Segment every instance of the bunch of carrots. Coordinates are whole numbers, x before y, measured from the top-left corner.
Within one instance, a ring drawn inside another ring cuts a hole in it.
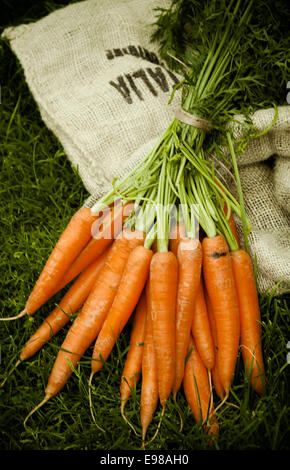
[[[144,446],[147,432],[159,402],[164,416],[167,401],[183,391],[196,421],[208,435],[217,436],[219,431],[217,410],[228,401],[240,348],[246,372],[255,391],[261,396],[266,385],[261,340],[261,320],[254,271],[248,248],[249,221],[246,215],[236,159],[236,150],[242,141],[236,142],[230,130],[217,129],[226,139],[232,162],[239,200],[233,196],[209,159],[207,130],[185,123],[175,117],[150,153],[122,180],[113,182],[112,188],[91,207],[82,207],[73,216],[52,251],[21,313],[15,317],[0,320],[10,320],[32,315],[59,291],[69,285],[63,298],[25,345],[14,368],[34,354],[76,315],[57,354],[45,391],[44,399],[28,414],[27,418],[63,389],[76,366],[88,348],[93,345],[91,372],[88,382],[90,391],[94,377],[108,359],[117,341],[130,319],[134,320],[126,363],[120,380],[121,412],[125,420],[124,407],[137,383],[141,380],[140,418]],[[227,75],[233,66],[232,58],[250,16],[251,2],[245,2],[245,8],[239,0],[231,12],[232,2],[217,24],[212,44],[196,82],[192,83],[193,75],[180,84],[185,90],[182,106],[184,112],[196,112],[198,103],[205,109],[208,97],[216,96],[217,104],[209,115],[204,116],[214,129],[220,96],[219,88],[223,82],[216,77]],[[233,213],[242,220],[244,238],[242,247],[237,235]],[[227,93],[222,103],[230,107],[231,94]],[[221,401],[214,404],[214,390]]]
[[[117,339],[132,316],[134,320],[129,349],[121,381],[121,410],[124,417],[124,407],[138,381],[142,376],[141,405],[142,443],[159,401],[162,407],[162,416],[171,393],[175,401],[182,384],[189,405],[197,422],[202,424],[207,432],[217,434],[218,426],[213,400],[213,388],[222,401],[220,405],[228,399],[239,347],[241,346],[245,364],[255,390],[262,395],[265,380],[262,354],[259,305],[252,265],[249,255],[241,248],[231,251],[225,238],[220,235],[200,239],[189,235],[181,217],[171,225],[167,242],[160,238],[153,238],[151,231],[145,232],[136,228],[138,216],[132,229],[132,204],[119,202],[97,218],[89,208],[81,208],[72,218],[58,241],[28,299],[25,308],[18,317],[34,314],[47,300],[78,275],[60,302],[32,336],[22,350],[16,366],[33,355],[68,323],[71,315],[78,312],[58,353],[46,387],[44,400],[27,416],[26,421],[41,406],[62,390],[86,350],[94,343],[89,384],[91,388],[93,377],[108,359]],[[232,215],[229,221],[234,230]],[[96,224],[103,229],[95,231]]]

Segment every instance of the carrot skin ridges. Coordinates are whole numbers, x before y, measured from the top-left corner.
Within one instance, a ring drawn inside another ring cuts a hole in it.
[[[253,389],[262,396],[265,385],[265,373],[262,348],[261,333],[261,318],[258,295],[256,287],[254,271],[251,259],[247,252],[242,249],[235,251],[231,252],[232,263],[238,298],[240,315],[240,327],[241,331],[240,338],[240,346],[245,367],[249,375],[251,372],[251,381]]]
[[[207,369],[204,364],[199,354],[193,338],[191,336],[188,350],[188,354],[183,381],[183,387],[186,399],[195,419],[196,423],[202,424],[206,433],[218,434],[219,428],[215,415],[211,414],[213,410],[211,395],[211,391]]]
[[[31,337],[20,353],[20,359],[23,361],[29,358],[37,352],[50,338],[58,333],[69,321],[71,315],[75,313],[80,309],[87,298],[105,262],[107,251],[93,263],[80,275],[67,292],[59,304],[48,316],[37,330]]]
[[[197,423],[203,423],[207,417],[209,411],[210,401],[210,388],[207,371],[202,361],[192,338],[189,344],[188,358],[187,359],[183,381],[183,386],[186,399]]]
[[[140,234],[136,234],[127,230],[123,230],[116,239],[110,248],[105,262],[93,287],[80,312],[70,328],[62,345],[62,349],[58,353],[47,384],[46,393],[51,396],[56,394],[64,387],[72,372],[69,362],[70,361],[74,367],[79,361],[83,354],[96,338],[100,331],[112,304],[117,290],[128,258],[130,253],[134,247],[143,242],[140,238]]]
[[[235,369],[239,346],[240,329],[239,310],[231,258],[228,245],[222,236],[218,235],[212,238],[206,237],[202,240],[203,257],[203,267],[204,279],[211,303],[213,308],[216,326],[218,348],[217,359],[219,374],[222,383],[226,393],[228,395]]]
[[[176,307],[176,370],[173,388],[173,395],[175,396],[181,386],[184,372],[185,360],[187,354],[195,304],[200,283],[202,262],[202,253],[201,244],[198,239],[187,239],[180,240],[177,253],[178,265],[178,283]]]
[[[114,346],[116,341],[132,314],[138,302],[146,283],[149,274],[150,264],[152,258],[153,252],[142,245],[137,247],[130,253],[113,303],[107,316],[94,346],[92,361],[92,372],[95,373],[101,369],[103,365],[103,361],[106,361]]]
[[[215,355],[214,344],[210,325],[210,321],[204,293],[204,286],[203,279],[201,278],[195,303],[193,311],[193,315],[191,327],[191,331],[198,351],[207,369],[211,371],[214,365],[215,361]]]
[[[130,339],[130,346],[127,355],[122,374],[120,389],[121,401],[123,402],[127,401],[131,394],[131,391],[134,387],[139,382],[141,375],[144,344],[145,330],[147,310],[146,299],[146,291],[144,288],[137,305],[133,320],[133,324]]]
[[[160,404],[164,407],[171,392],[174,383],[175,375],[175,346],[176,310],[176,304],[178,277],[178,262],[176,257],[173,252],[158,252],[153,255],[150,268],[150,291],[151,313],[153,328],[153,339],[158,371],[158,384]]]
[[[26,303],[25,308],[27,314],[31,315],[45,303],[56,291],[66,271],[81,251],[87,244],[91,238],[91,227],[97,216],[91,212],[89,208],[80,208],[73,216],[57,242],[48,259]]]
[[[225,396],[225,391],[220,379],[218,370],[217,357],[218,346],[217,343],[217,336],[216,327],[213,309],[206,289],[204,289],[204,293],[207,309],[210,326],[214,347],[214,353],[215,357],[214,364],[210,372],[213,384],[215,391],[221,400],[223,400]]]
[[[113,241],[121,231],[125,220],[133,209],[133,203],[127,203],[123,205],[119,204],[108,211],[105,211],[101,219],[96,220],[92,227],[92,237],[89,242],[79,254],[66,272],[57,290],[61,289],[66,285],[93,262],[96,258],[102,254],[105,250]]]
[[[151,307],[150,296],[150,291],[149,282],[147,282],[146,290],[147,308],[144,345],[142,364],[142,377],[141,392],[140,415],[142,430],[142,439],[144,442],[147,430],[152,420],[158,404],[159,395],[158,392],[158,378],[157,365],[154,348],[153,339],[153,330],[150,305]]]

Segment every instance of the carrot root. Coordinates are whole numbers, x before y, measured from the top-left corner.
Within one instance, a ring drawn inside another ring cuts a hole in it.
[[[26,425],[27,422],[30,417],[39,409],[53,396],[51,394],[47,394],[44,397],[44,399],[26,416],[26,417],[23,423],[24,427],[28,433],[33,431],[28,427]]]
[[[92,386],[92,380],[94,376],[94,372],[91,372],[89,379],[88,386],[89,384],[89,405],[92,418],[94,423],[99,430],[105,433],[106,431],[101,427],[100,427],[96,421],[96,420],[93,407],[91,392]]]
[[[121,410],[121,415],[124,420],[131,428],[137,437],[140,437],[140,434],[138,434],[134,426],[133,425],[126,416],[124,411],[125,407],[126,404],[128,400],[126,399],[121,403],[120,412]]]
[[[225,404],[228,399],[229,395],[229,393],[226,393],[226,394],[223,399],[216,407],[213,411],[212,414],[216,414],[217,410],[218,410]]]
[[[263,395],[266,381],[264,363],[263,358],[262,341],[261,316],[258,295],[256,285],[254,271],[252,261],[248,253],[244,250],[231,251],[231,257],[235,282],[238,299],[240,315],[240,344],[246,375],[251,377],[251,383],[254,390],[261,396]]]
[[[156,252],[152,258],[150,269],[150,294],[151,314],[153,330],[153,341],[157,364],[159,399],[162,407],[166,405],[167,400],[172,391],[175,378],[176,358],[175,332],[176,328],[176,304],[178,281],[178,262],[174,252]]]
[[[212,409],[213,403],[213,392],[212,379],[211,372],[212,371],[208,370],[208,375],[210,390],[210,409]]]
[[[173,399],[176,409],[177,412],[179,416],[180,422],[180,430],[179,428],[180,432],[181,432],[183,428],[183,419],[182,414],[176,400],[176,396],[177,392],[174,396],[173,394]]]
[[[146,303],[147,309],[144,340],[144,349],[142,361],[142,381],[140,407],[140,417],[142,432],[142,442],[143,440],[142,448],[144,448],[146,435],[149,426],[152,421],[158,402],[158,388],[157,365],[153,341],[153,335],[151,311],[150,284],[150,279],[149,277],[146,287]]]
[[[220,234],[212,238],[204,238],[202,242],[203,254],[203,268],[205,285],[212,307],[216,325],[218,351],[217,352],[217,368],[219,372],[220,380],[227,395],[229,392],[235,370],[239,347],[240,333],[240,319],[238,299],[231,256],[227,242]]]
[[[23,309],[18,315],[11,317],[4,318],[0,318],[0,321],[9,321],[16,320],[20,318],[21,318],[27,314],[28,314],[27,310],[25,309]]]
[[[148,444],[153,442],[157,435],[160,429],[165,412],[166,407],[166,403],[162,408],[162,410],[159,422],[156,430],[152,438],[145,444],[145,440],[143,438],[142,447],[144,450],[146,444],[147,446]]]

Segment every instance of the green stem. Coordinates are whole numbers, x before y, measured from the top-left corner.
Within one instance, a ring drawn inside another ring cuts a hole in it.
[[[215,224],[210,215],[206,210],[206,206],[203,199],[203,194],[198,191],[192,174],[189,179],[190,187],[192,196],[190,197],[191,208],[194,212],[194,206],[198,205],[198,211],[195,211],[200,224],[204,230],[210,238],[216,236],[216,228]]]
[[[230,22],[229,17],[226,24],[226,27],[222,37],[219,43],[219,45],[211,61],[210,62],[209,66],[204,75],[198,91],[198,93],[200,97],[203,95],[205,86],[214,67],[215,63],[216,63],[221,52],[222,50],[223,52],[224,45],[228,37],[231,25],[231,20]],[[238,0],[234,11],[231,15],[232,19],[237,13],[239,7],[240,1],[241,0]],[[228,11],[230,11],[231,4],[230,6],[229,4]],[[219,26],[222,30],[223,26],[223,25]]]
[[[227,218],[225,215],[224,211],[220,209],[220,211],[217,206],[216,208],[217,224],[217,230],[220,235],[224,236],[229,246],[230,251],[235,251],[239,249],[239,247],[236,239],[232,231]]]
[[[113,202],[116,193],[122,194],[124,192],[132,191],[136,190],[136,181],[140,179],[143,180],[146,174],[154,164],[157,160],[157,166],[158,164],[158,158],[161,152],[163,151],[167,144],[167,140],[171,138],[171,134],[172,122],[162,135],[154,147],[148,155],[130,172],[120,181],[116,185],[115,183],[110,191],[109,191],[95,203],[91,210],[93,213],[97,214]]]
[[[146,237],[144,243],[144,247],[147,249],[151,249],[152,245],[154,242],[156,238],[157,234],[157,229],[156,222],[151,228],[146,235]]]
[[[189,214],[188,199],[185,188],[184,179],[183,174],[181,178],[181,181],[178,182],[179,192],[179,199],[181,204],[181,208],[182,216],[184,221],[187,234],[188,238],[194,238],[195,236],[195,227],[192,227],[191,218]]]
[[[227,138],[229,146],[230,153],[232,158],[233,165],[235,177],[236,179],[238,192],[241,211],[241,217],[243,229],[245,249],[246,252],[249,253],[248,230],[247,222],[247,218],[245,208],[242,188],[240,178],[237,162],[232,139],[230,132],[228,130],[227,134]]]
[[[187,157],[189,161],[207,181],[213,189],[220,194],[220,195],[225,201],[228,197],[228,203],[233,211],[236,212],[239,217],[241,217],[241,211],[240,206],[238,202],[230,192],[218,179],[213,177],[205,163],[203,164],[202,160],[194,154],[193,149],[191,148],[184,142],[180,149]],[[248,230],[250,230],[250,225],[249,221],[246,216],[246,219]]]
[[[157,189],[155,186],[149,193],[146,199],[146,203],[144,203],[144,208],[141,206],[139,209],[139,213],[137,214],[135,226],[136,230],[143,231],[146,235],[154,221],[155,215],[155,200],[157,193]]]
[[[199,194],[202,194],[205,207],[207,208],[209,214],[213,220],[217,220],[215,209],[215,205],[212,200],[210,196],[209,189],[207,186],[206,181],[201,175],[197,175],[196,178],[196,184]]]
[[[157,220],[157,248],[158,252],[168,252],[168,242],[166,238],[166,217],[164,203],[164,198],[166,178],[165,179],[166,171],[166,158],[164,158],[159,180],[158,192],[157,199],[157,206],[156,210]]]

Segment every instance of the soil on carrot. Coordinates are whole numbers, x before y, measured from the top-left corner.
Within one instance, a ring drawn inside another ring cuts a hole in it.
[[[7,43],[0,41],[0,72],[1,94],[0,134],[1,170],[0,176],[1,216],[0,280],[1,284],[0,315],[4,317],[15,315],[20,312],[33,285],[56,241],[71,217],[88,195],[77,172],[71,165],[60,143],[43,123],[36,104],[26,84],[21,67]],[[88,384],[91,368],[92,346],[86,353],[63,390],[30,418],[25,429],[23,423],[26,416],[43,398],[44,390],[58,350],[71,323],[65,328],[33,357],[19,366],[0,389],[0,450],[137,450],[141,448],[140,402],[141,381],[137,386],[125,408],[126,415],[140,435],[136,436],[120,414],[120,382],[130,338],[131,322],[126,326],[106,364],[94,377],[92,392],[95,420],[106,432],[101,431],[94,423],[89,407]],[[170,398],[159,432],[153,441],[147,445],[147,450],[290,450],[290,390],[289,358],[290,294],[277,297],[274,291],[260,297],[263,337],[263,347],[267,381],[265,394],[261,399],[251,388],[249,379],[245,376],[240,351],[228,405],[218,409],[220,432],[218,440],[210,447],[198,424],[194,420],[182,390],[177,394],[177,405]],[[62,296],[60,292],[37,312],[32,319],[24,318],[10,322],[2,322],[0,326],[0,344],[1,350],[0,383],[6,378],[8,372],[16,362],[21,348]],[[7,0],[3,9],[1,33],[5,26],[35,20],[70,2],[18,2],[17,6]],[[155,432],[162,414],[159,406],[147,434],[148,442]],[[184,427],[180,430],[180,415]],[[220,402],[215,395],[216,406]]]

